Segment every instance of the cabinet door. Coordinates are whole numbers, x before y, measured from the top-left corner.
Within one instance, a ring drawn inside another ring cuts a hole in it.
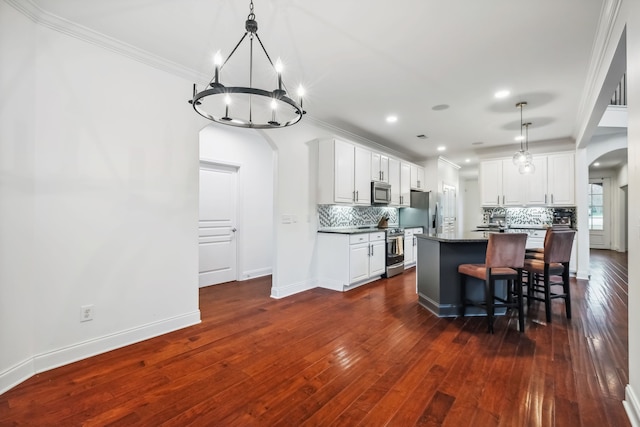
[[[341,141],[337,140],[334,142],[335,146],[334,163],[335,161],[334,185],[335,193],[334,197],[336,203],[353,203],[355,200],[355,186],[354,182],[355,176],[354,172],[355,156],[354,145]]]
[[[354,171],[354,185],[353,190],[355,190],[355,204],[360,205],[371,205],[371,151],[356,146],[354,153],[355,158],[354,163],[355,166]]]
[[[367,279],[369,276],[369,266],[370,250],[369,242],[364,243],[350,245],[349,279],[349,283],[352,283]]]
[[[404,239],[404,257],[405,267],[412,265],[415,261],[415,256],[414,252],[413,239],[414,239],[412,230],[405,230]]]
[[[574,194],[575,190],[575,158],[573,153],[549,154],[547,163],[548,171],[548,189],[549,197],[548,204],[558,206],[569,206],[575,204],[575,198]]]
[[[535,205],[542,206],[548,203],[547,187],[548,183],[547,176],[547,156],[533,156],[533,163],[535,167],[535,172],[530,175],[526,175],[527,191],[527,198],[526,203],[530,205]]]
[[[400,164],[399,160],[390,158],[388,162],[389,170],[389,183],[391,186],[391,200],[390,204],[393,206],[397,206],[400,205],[401,186],[400,171]]]
[[[381,159],[382,155],[380,153],[372,152],[371,155],[371,181],[382,181]]]
[[[425,169],[416,165],[410,165],[410,185],[411,189],[416,190],[425,190],[424,176],[425,178]]]
[[[401,162],[400,167],[400,206],[410,207],[410,193],[411,189],[410,182],[410,164]]]
[[[369,261],[369,277],[379,276],[385,273],[386,269],[385,262],[385,256],[386,244],[384,240],[382,241],[378,241],[370,243],[371,251],[371,255]]]
[[[503,193],[502,188],[503,177],[502,174],[502,160],[492,160],[490,161],[484,161],[480,163],[479,174],[479,179],[481,202],[482,206],[501,206]]]
[[[520,173],[518,169],[518,166],[514,165],[512,159],[502,160],[502,189],[503,193],[502,204],[506,206],[521,206],[525,204],[525,196],[527,184],[527,176]]]
[[[384,155],[381,155],[380,160],[380,169],[382,176],[382,181],[385,182],[389,183],[390,176],[389,167],[389,157]]]

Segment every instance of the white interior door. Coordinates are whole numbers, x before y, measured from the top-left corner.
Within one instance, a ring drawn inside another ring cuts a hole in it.
[[[611,205],[610,178],[601,178],[599,179],[590,179],[589,184],[589,228],[590,248],[601,249],[611,249]]]
[[[199,287],[237,280],[236,224],[237,206],[237,169],[232,167],[201,163],[200,168],[199,223]]]

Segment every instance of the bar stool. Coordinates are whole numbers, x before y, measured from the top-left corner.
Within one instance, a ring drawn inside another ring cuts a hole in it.
[[[551,323],[551,300],[558,298],[564,298],[567,319],[571,319],[571,310],[569,268],[572,246],[575,234],[575,230],[548,230],[545,239],[543,252],[529,254],[524,264],[524,268],[526,279],[528,305],[534,300],[545,302],[546,322]],[[562,292],[551,292],[551,286],[562,286]],[[561,277],[561,281],[557,281],[557,277]]]
[[[490,233],[487,247],[485,264],[462,264],[457,267],[460,275],[461,305],[461,315],[465,317],[466,307],[471,305],[479,307],[485,310],[487,314],[489,332],[493,334],[494,313],[496,308],[517,308],[519,317],[519,326],[520,332],[524,332],[524,319],[522,285],[522,274],[524,261],[527,233]],[[485,297],[484,301],[473,301],[466,298],[467,275],[484,281]],[[507,281],[507,293],[506,298],[498,297],[495,292],[495,281]]]

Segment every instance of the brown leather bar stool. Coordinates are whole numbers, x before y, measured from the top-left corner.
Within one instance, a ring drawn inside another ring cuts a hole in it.
[[[529,254],[524,264],[526,280],[528,305],[534,300],[544,302],[547,322],[551,322],[551,300],[558,298],[564,298],[567,319],[571,319],[571,310],[569,268],[572,246],[575,234],[575,230],[548,230],[545,238],[544,249],[542,253]],[[551,292],[552,286],[562,286],[562,292]],[[561,281],[557,281],[557,277],[561,277]]]
[[[493,333],[494,314],[496,308],[514,308],[518,309],[520,333],[524,331],[524,319],[522,285],[522,279],[527,233],[490,233],[487,248],[485,264],[462,264],[457,267],[460,275],[461,305],[461,315],[465,317],[466,307],[471,305],[483,308],[487,314],[489,332]],[[473,301],[466,298],[467,275],[484,281],[485,297],[484,301]],[[506,298],[498,297],[495,292],[495,281],[507,281],[507,293]]]

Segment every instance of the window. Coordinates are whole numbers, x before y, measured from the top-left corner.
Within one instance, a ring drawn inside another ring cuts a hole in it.
[[[603,216],[604,212],[604,204],[603,183],[590,183],[589,186],[589,230],[604,230],[604,220]]]

